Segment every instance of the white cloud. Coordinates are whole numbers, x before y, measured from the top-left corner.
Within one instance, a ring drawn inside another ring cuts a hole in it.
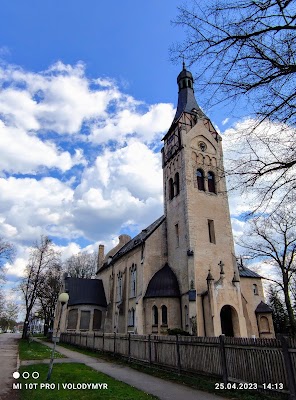
[[[153,141],[160,133],[167,131],[174,116],[174,111],[172,104],[159,104],[150,106],[147,112],[143,114],[131,109],[123,109],[114,116],[108,118],[99,126],[92,129],[91,140],[96,143],[102,143],[111,140],[123,141],[128,135],[136,134],[142,140],[147,142]]]
[[[21,128],[11,127],[13,126],[7,127],[0,119],[0,169],[14,173],[28,173],[35,174],[38,170],[39,166],[44,166],[50,168],[58,168],[62,171],[68,171],[74,164],[84,162],[78,149],[76,156],[72,158],[69,152],[59,151],[55,144],[49,141],[41,141],[38,137],[29,134]]]
[[[229,120],[229,118],[225,118],[222,122],[223,127],[225,125],[225,123],[226,125]]]
[[[1,195],[0,216],[4,224],[10,226],[11,231],[14,227],[14,239],[18,241],[36,241],[41,234],[45,233],[47,227],[53,224],[56,225],[62,224],[71,218],[68,209],[69,204],[71,204],[73,193],[71,189],[57,179],[51,178],[44,178],[39,181],[31,178],[17,178],[11,177],[7,179],[0,178],[0,191]]]
[[[160,155],[154,153],[145,144],[132,139],[124,148],[120,148],[112,152],[106,149],[102,155],[98,156],[93,166],[85,170],[82,176],[81,183],[75,190],[75,205],[73,211],[77,229],[86,232],[94,239],[94,235],[98,234],[97,238],[101,237],[104,231],[107,235],[105,240],[109,240],[108,236],[119,230],[118,228],[124,224],[134,224],[140,221],[142,227],[151,223],[155,219],[161,215],[163,207],[162,202],[162,173]]]

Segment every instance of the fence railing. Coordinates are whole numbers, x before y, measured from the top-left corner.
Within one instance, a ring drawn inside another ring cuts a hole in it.
[[[130,360],[136,360],[174,369],[179,372],[201,373],[216,377],[222,378],[224,385],[238,384],[243,388],[255,388],[272,391],[289,395],[289,399],[296,400],[296,340],[291,338],[269,339],[232,338],[222,335],[218,337],[161,336],[150,335],[87,333],[68,333],[61,333],[60,341],[66,343],[101,351],[122,355]]]

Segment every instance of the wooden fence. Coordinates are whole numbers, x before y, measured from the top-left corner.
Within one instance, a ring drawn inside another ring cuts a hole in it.
[[[234,383],[246,388],[252,384],[257,384],[258,388],[268,390],[277,393],[288,394],[291,400],[296,400],[296,340],[291,338],[269,339],[232,338],[222,335],[218,337],[203,337],[169,336],[109,334],[96,333],[92,334],[82,333],[68,333],[61,333],[60,341],[66,343],[101,351],[122,355],[130,360],[136,360],[155,365],[174,369],[179,372],[201,373],[223,379],[224,386],[228,387]]]

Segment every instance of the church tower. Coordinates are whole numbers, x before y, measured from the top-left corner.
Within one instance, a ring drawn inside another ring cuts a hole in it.
[[[183,62],[183,69],[176,79],[179,90],[177,111],[169,131],[163,139],[164,145],[162,150],[165,212],[167,235],[168,263],[176,275],[180,286],[181,304],[182,328],[200,336],[217,336],[223,333],[236,336],[247,336],[247,331],[243,308],[238,269],[235,256],[223,163],[222,140],[209,119],[199,107],[195,99],[192,74],[186,69]]]

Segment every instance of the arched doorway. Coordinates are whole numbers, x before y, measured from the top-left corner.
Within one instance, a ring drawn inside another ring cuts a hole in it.
[[[220,313],[221,325],[222,334],[226,336],[234,337],[235,336],[239,336],[239,328],[238,317],[237,313],[235,309],[229,305],[224,305],[226,306],[223,306]]]

